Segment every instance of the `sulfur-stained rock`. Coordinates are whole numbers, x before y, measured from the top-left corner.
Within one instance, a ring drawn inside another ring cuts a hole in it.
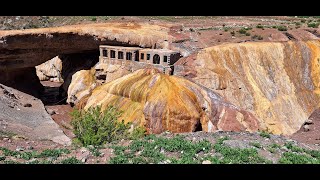
[[[94,69],[90,70],[82,70],[77,72],[72,76],[72,80],[70,85],[68,89],[68,95],[67,102],[71,104],[74,104],[78,102],[78,100],[90,94],[92,91],[96,86],[94,75]]]
[[[84,104],[86,109],[92,106],[101,105],[103,110],[109,105],[114,105],[124,112],[120,118],[125,120],[125,122],[133,122],[134,124],[144,126],[148,133],[160,133],[167,130],[171,132],[189,132],[201,130],[210,132],[218,130],[239,131],[257,131],[259,126],[257,119],[250,113],[238,108],[224,100],[224,99],[209,89],[198,85],[186,79],[174,76],[169,76],[162,73],[155,69],[141,69],[93,89],[92,93],[85,98],[79,98],[78,104]],[[81,76],[80,72],[78,76],[80,78],[88,77],[84,71]],[[85,86],[84,91],[86,93],[89,86]],[[77,92],[80,94],[83,92]]]
[[[273,133],[278,134],[290,135],[300,129],[304,122],[310,115],[313,111],[319,107],[320,99],[320,40],[313,40],[311,41],[266,42],[252,42],[233,44],[224,44],[204,49],[190,58],[185,58],[178,61],[175,67],[175,75],[183,76],[190,80],[213,90],[232,103],[237,106],[253,113],[259,119],[261,128],[267,129]]]

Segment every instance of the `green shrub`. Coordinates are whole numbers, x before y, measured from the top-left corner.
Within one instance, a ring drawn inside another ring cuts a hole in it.
[[[0,161],[3,161],[7,158],[5,156],[0,156]]]
[[[308,23],[308,27],[317,28],[318,28],[319,24],[320,23]]]
[[[292,142],[288,142],[284,145],[293,152],[304,152],[304,149],[294,145],[293,144]]]
[[[266,131],[262,131],[261,133],[260,131],[260,136],[266,138],[270,138],[270,134]]]
[[[146,132],[145,128],[140,127],[136,127],[136,129],[135,127],[130,135],[130,139],[134,140],[142,138],[145,136]]]
[[[43,151],[38,155],[35,157],[41,158],[45,158],[50,157],[57,158],[63,154],[69,154],[70,152],[70,150],[66,149],[46,149]]]
[[[279,26],[276,28],[280,31],[287,31],[287,27],[283,26]]]
[[[285,152],[281,158],[279,159],[279,163],[282,164],[319,164],[320,162],[318,159],[312,157],[306,156],[308,155],[303,155],[290,152]]]
[[[256,27],[256,28],[260,28],[260,29],[264,28],[264,26],[260,24],[259,23]]]
[[[262,148],[261,144],[258,142],[252,142],[248,143],[252,146],[253,146],[260,149],[261,148]]]
[[[70,158],[65,159],[60,162],[62,164],[82,164],[82,162],[74,157],[70,157]]]
[[[107,142],[111,142],[117,140],[122,139],[128,136],[128,129],[130,128],[130,124],[125,124],[123,119],[122,122],[117,121],[122,112],[118,111],[115,107],[111,106],[107,107],[102,113],[101,110],[101,106],[92,107],[85,111],[74,110],[71,114],[72,118],[71,124],[73,125],[74,129],[74,133],[79,140],[86,146],[91,145],[100,145]]]
[[[96,21],[98,19],[96,17],[92,17],[91,20],[92,21]]]
[[[247,32],[248,31],[244,28],[240,29],[238,32],[241,34],[246,34]]]
[[[245,33],[246,36],[250,36],[251,34],[248,32]]]
[[[260,35],[254,35],[250,38],[254,39],[263,40],[263,37]]]

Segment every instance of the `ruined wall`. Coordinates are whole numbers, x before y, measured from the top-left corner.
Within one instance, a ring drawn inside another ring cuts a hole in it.
[[[185,58],[178,61],[174,73],[187,78],[195,82],[213,90],[237,106],[253,113],[260,121],[261,127],[277,134],[291,134],[297,131],[308,117],[319,105],[320,100],[319,96],[320,76],[320,43],[317,39],[312,41],[306,41],[272,42],[229,44],[216,46],[204,49],[194,56],[189,58]]]

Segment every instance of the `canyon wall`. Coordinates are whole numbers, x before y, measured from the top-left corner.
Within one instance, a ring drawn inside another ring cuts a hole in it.
[[[282,134],[289,135],[297,131],[314,110],[319,107],[320,65],[320,43],[317,39],[310,41],[267,42],[227,44],[207,48],[190,57],[179,60],[176,64],[174,73],[213,90],[232,103],[237,106],[251,112],[259,119],[261,128],[276,134]]]

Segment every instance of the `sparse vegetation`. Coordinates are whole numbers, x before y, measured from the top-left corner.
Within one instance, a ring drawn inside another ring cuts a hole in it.
[[[280,31],[287,31],[287,27],[283,26],[279,26],[276,28]]]
[[[318,28],[318,27],[320,23],[308,23],[308,25],[307,23],[308,27],[317,28]]]
[[[61,164],[82,164],[82,162],[74,157],[70,157],[70,158],[65,159],[61,161]]]
[[[111,106],[107,107],[102,113],[100,108],[102,107],[99,106],[90,108],[86,111],[73,110],[72,115],[73,119],[71,123],[74,128],[74,132],[80,142],[82,142],[84,146],[93,145],[102,145],[103,143],[110,142],[122,139],[125,139],[133,137],[136,138],[143,135],[143,131],[141,129],[137,130],[133,130],[132,136],[129,132],[130,126],[131,128],[131,123],[124,123],[124,120],[118,122],[118,119],[122,112],[118,111],[115,107]]]
[[[235,36],[235,32],[233,31],[232,31],[229,33],[233,36]]]
[[[252,146],[253,146],[260,149],[261,148],[262,148],[261,144],[258,142],[252,142],[248,143]]]
[[[266,131],[261,131],[260,134],[260,136],[266,138],[270,138],[270,134]]]
[[[240,29],[238,32],[241,34],[246,34],[247,32],[248,31],[244,28]]]
[[[252,39],[263,40],[263,37],[260,35],[254,35],[251,37]]]
[[[224,140],[225,139],[220,139],[214,146],[215,151],[220,153],[223,155],[223,159],[220,160],[220,164],[221,163],[231,164],[230,163],[242,164],[269,163],[273,163],[270,161],[265,159],[259,155],[258,154],[257,150],[252,148],[248,149],[233,148],[225,146],[222,144]]]
[[[282,164],[318,164],[320,163],[319,159],[314,158],[306,155],[293,153],[294,152],[285,152],[281,158],[279,159],[279,163]]]
[[[256,27],[256,28],[260,28],[260,29],[264,28],[264,26],[260,24],[259,23]]]

